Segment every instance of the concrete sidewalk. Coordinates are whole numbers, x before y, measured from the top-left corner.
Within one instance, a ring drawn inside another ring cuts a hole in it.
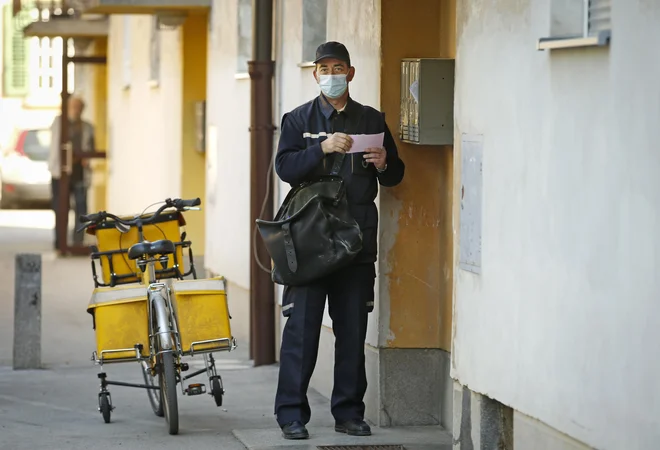
[[[312,449],[327,445],[339,446],[384,444],[405,445],[405,449],[451,449],[451,435],[438,427],[384,429],[374,428],[374,436],[367,438],[353,438],[334,432],[328,399],[313,391],[308,392],[314,415],[309,426],[311,439],[306,441],[285,441],[274,420],[273,405],[277,376],[277,366],[254,368],[248,358],[246,342],[240,342],[236,352],[217,354],[218,369],[227,392],[223,406],[218,409],[209,395],[190,397],[179,395],[180,435],[167,435],[164,419],[153,415],[145,390],[110,386],[114,409],[111,424],[105,424],[97,409],[98,373],[101,369],[90,361],[95,342],[91,319],[85,310],[93,286],[89,261],[84,258],[59,259],[49,250],[52,230],[35,228],[26,233],[25,226],[5,226],[6,214],[34,214],[22,211],[0,211],[0,450],[71,449],[179,449],[183,448],[232,450],[293,448]],[[43,302],[42,371],[12,371],[14,255],[25,250],[43,252]],[[119,381],[142,382],[139,366],[135,363],[103,366],[110,379]],[[201,358],[190,359],[191,372],[202,365]],[[26,222],[43,222],[39,212]],[[188,382],[205,382],[203,375]]]
[[[185,448],[235,450],[244,449],[271,449],[282,448],[313,449],[320,445],[407,444],[406,448],[450,449],[447,433],[433,427],[405,429],[375,429],[372,438],[352,438],[334,432],[327,400],[310,391],[314,417],[309,426],[311,439],[307,441],[287,441],[281,438],[272,413],[272,403],[277,369],[273,367],[250,368],[245,361],[231,359],[219,357],[219,368],[227,392],[223,406],[218,409],[208,394],[195,397],[179,396],[180,434],[176,436],[168,436],[164,419],[154,416],[148,402],[145,390],[110,386],[114,407],[111,424],[105,424],[96,409],[98,388],[97,371],[92,367],[67,367],[39,371],[15,372],[8,368],[0,368],[0,450],[57,449],[177,449]],[[133,382],[142,382],[136,363],[105,368],[112,379]]]

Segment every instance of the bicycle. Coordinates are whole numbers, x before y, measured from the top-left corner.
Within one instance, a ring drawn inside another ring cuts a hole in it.
[[[99,410],[105,422],[110,423],[113,406],[108,386],[113,385],[146,389],[153,412],[160,417],[165,417],[169,434],[177,434],[179,430],[178,401],[175,385],[179,384],[183,395],[200,395],[206,392],[204,384],[190,384],[184,389],[183,382],[204,373],[208,376],[211,394],[217,406],[221,406],[225,391],[216,369],[213,351],[233,351],[237,346],[231,331],[224,278],[197,279],[190,241],[185,240],[187,233],[178,234],[180,226],[186,224],[181,212],[200,209],[200,198],[191,200],[169,199],[152,215],[138,215],[130,219],[102,211],[80,217],[79,231],[84,231],[97,237],[97,246],[92,247],[91,258],[95,289],[87,310],[93,317],[93,325],[96,332],[97,350],[93,352],[92,361],[99,365],[135,361],[141,365],[144,384],[109,381],[104,371],[98,374],[101,384],[98,396]],[[182,372],[189,370],[189,365],[181,361],[182,357],[203,354],[204,368],[182,377]],[[182,252],[185,247],[189,249],[190,271],[182,271]],[[97,261],[101,262],[103,282],[99,281],[96,266]],[[122,248],[122,239],[129,242],[129,248]],[[145,237],[157,237],[159,231],[163,238],[150,240]],[[174,212],[164,213],[167,208],[174,208]],[[184,280],[187,275],[192,275],[194,280]]]

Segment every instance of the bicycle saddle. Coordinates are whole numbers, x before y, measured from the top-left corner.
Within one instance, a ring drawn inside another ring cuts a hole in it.
[[[174,254],[175,250],[175,244],[170,240],[163,239],[152,242],[144,241],[146,242],[137,243],[131,246],[128,251],[128,258],[131,260],[137,260],[145,255],[149,256],[164,255]]]

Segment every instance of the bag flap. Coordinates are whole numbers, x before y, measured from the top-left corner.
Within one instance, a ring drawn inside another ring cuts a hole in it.
[[[333,176],[321,176],[315,180],[303,183],[290,191],[279,210],[274,220],[276,222],[286,220],[294,216],[304,209],[313,199],[319,199],[331,202],[339,200],[344,192],[344,185],[341,177]]]

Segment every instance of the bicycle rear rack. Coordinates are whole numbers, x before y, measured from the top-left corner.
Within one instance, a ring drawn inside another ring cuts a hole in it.
[[[99,365],[114,363],[140,361],[146,358],[141,355],[142,345],[138,344],[132,348],[122,349],[102,350],[99,359],[97,351],[93,352],[91,360],[95,363]],[[108,354],[126,353],[128,352],[135,352],[136,357],[116,358],[105,360],[103,355]]]
[[[211,353],[219,351],[232,351],[237,348],[236,339],[232,337],[233,338],[224,338],[208,340],[192,342],[190,346],[189,355],[194,356],[196,351],[194,347],[198,346],[212,344],[225,344],[227,345],[197,351],[198,354],[207,353]]]

